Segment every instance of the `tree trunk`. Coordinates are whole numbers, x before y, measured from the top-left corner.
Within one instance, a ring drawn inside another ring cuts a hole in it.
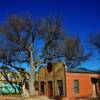
[[[35,70],[35,68],[33,58],[32,51],[30,49],[30,59],[29,57],[30,61],[30,73],[29,86],[29,92],[30,96],[35,95],[35,90],[34,86],[35,76],[34,78],[35,74],[34,76]]]

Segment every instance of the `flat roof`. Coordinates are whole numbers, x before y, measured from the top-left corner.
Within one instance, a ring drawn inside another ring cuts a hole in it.
[[[67,69],[67,72],[74,73],[87,73],[92,74],[90,73],[95,74],[100,74],[100,71],[92,70],[91,70],[84,68],[75,68],[73,69]]]

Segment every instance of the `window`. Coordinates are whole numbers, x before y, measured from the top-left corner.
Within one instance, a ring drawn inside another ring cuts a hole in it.
[[[51,63],[48,63],[47,67],[47,71],[50,72],[52,72],[53,66]]]
[[[79,93],[79,81],[78,80],[74,80],[74,93],[77,94]]]

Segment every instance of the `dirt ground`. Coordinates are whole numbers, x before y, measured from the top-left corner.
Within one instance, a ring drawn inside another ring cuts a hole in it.
[[[51,99],[48,99],[48,97],[45,96],[34,96],[34,97],[27,97],[27,98],[22,97],[20,95],[0,95],[0,100],[51,100]],[[53,99],[52,100],[53,100]]]
[[[0,95],[0,100],[61,100],[59,99],[48,99],[48,97],[44,96],[37,96],[29,97],[25,98],[19,95]],[[75,99],[78,100],[100,100],[100,97],[99,99],[97,98],[87,98],[85,99]],[[67,100],[69,99],[65,99],[63,100]]]

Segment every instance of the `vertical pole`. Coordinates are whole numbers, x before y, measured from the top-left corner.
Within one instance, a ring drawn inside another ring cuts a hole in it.
[[[54,82],[54,97],[55,95],[55,64],[53,64],[54,72],[53,70]]]
[[[96,97],[96,86],[94,82],[93,87],[93,97]]]

